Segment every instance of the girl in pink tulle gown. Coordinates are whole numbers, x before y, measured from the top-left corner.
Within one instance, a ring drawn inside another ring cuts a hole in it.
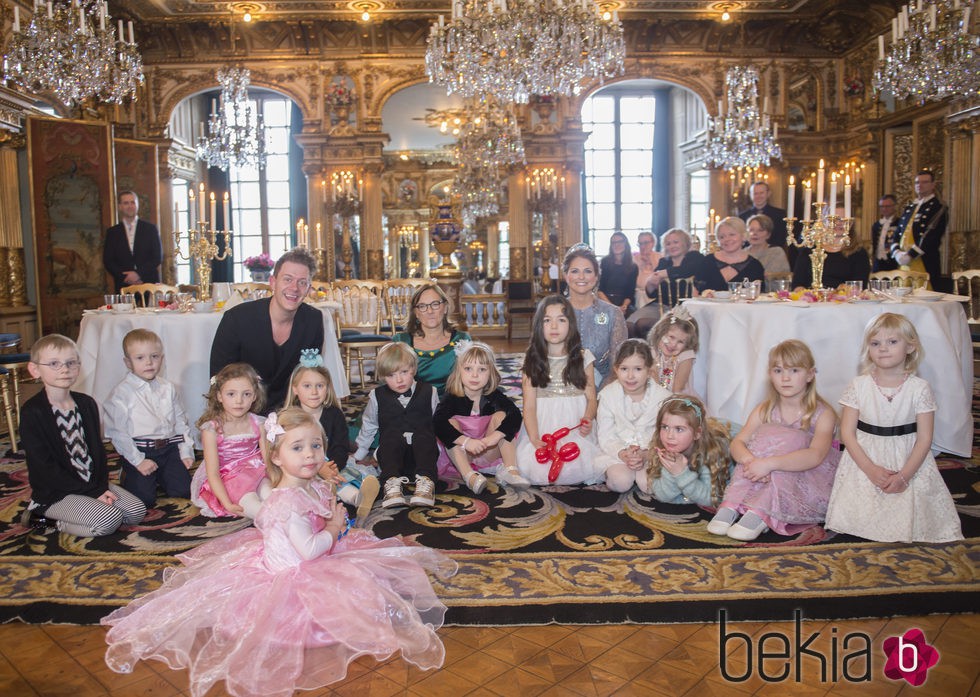
[[[833,408],[817,394],[815,382],[816,372],[814,358],[805,343],[790,339],[774,347],[769,354],[769,393],[767,399],[752,411],[747,423],[731,442],[730,452],[737,463],[717,513],[707,526],[708,532],[744,541],[753,540],[768,529],[782,535],[793,535],[824,521],[840,453],[833,443],[837,419]]]
[[[191,498],[205,516],[214,517],[244,514],[245,507],[258,506],[255,489],[265,476],[265,443],[261,436],[262,419],[253,412],[262,408],[264,401],[264,391],[257,373],[249,364],[235,363],[225,367],[212,378],[205,410],[197,422],[203,446],[203,461],[192,479]]]
[[[455,572],[455,563],[432,549],[407,545],[399,538],[380,540],[365,530],[351,529],[343,506],[316,473],[324,460],[324,440],[321,425],[299,408],[288,408],[264,424],[271,444],[269,476],[273,484],[255,518],[255,527],[213,541],[179,557],[185,566],[166,570],[162,587],[101,620],[108,627],[106,663],[116,672],[130,673],[139,659],[159,659],[174,669],[188,669],[191,695],[202,696],[216,683],[224,679],[227,692],[236,697],[286,697],[298,689],[316,689],[345,678],[350,661],[364,654],[381,661],[400,651],[404,659],[424,670],[439,667],[444,660],[444,648],[436,632],[442,623],[446,609],[436,596],[425,571],[430,570],[448,576]]]

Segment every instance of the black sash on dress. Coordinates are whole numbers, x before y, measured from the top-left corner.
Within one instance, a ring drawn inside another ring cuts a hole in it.
[[[911,434],[917,432],[917,425],[915,422],[897,426],[888,427],[872,425],[858,419],[857,426],[858,430],[877,436],[898,436]]]

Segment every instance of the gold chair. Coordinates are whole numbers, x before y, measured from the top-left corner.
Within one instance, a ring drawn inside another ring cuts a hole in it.
[[[980,269],[971,269],[959,272],[953,272],[952,276],[955,292],[968,298],[964,303],[967,315],[967,319],[971,335],[972,344],[975,351],[980,347]]]
[[[904,287],[910,287],[914,289],[925,288],[929,285],[929,276],[927,272],[896,270],[890,271],[881,271],[870,273],[870,279],[886,279],[891,281],[893,285]]]
[[[153,306],[153,297],[156,292],[171,293],[175,294],[180,291],[178,286],[160,283],[143,283],[124,287],[119,291],[124,294],[134,294],[137,298],[137,305],[145,307]]]
[[[413,309],[410,301],[419,288],[435,284],[429,279],[390,279],[385,282],[385,298],[388,310],[388,324],[383,328],[385,332],[394,334],[405,330]]]
[[[200,296],[200,285],[194,284],[178,284],[178,292],[183,293],[188,293],[193,295],[194,297],[199,298]]]
[[[364,363],[367,357],[376,355],[378,348],[391,341],[391,336],[382,334],[381,329],[382,324],[387,318],[384,293],[385,282],[360,280],[338,280],[330,284],[330,299],[340,304],[338,327],[340,331],[338,342],[343,352],[348,382],[352,382],[352,364],[356,361],[361,385],[366,385]]]
[[[233,292],[237,292],[243,299],[252,299],[258,297],[268,297],[271,293],[271,287],[269,283],[255,282],[242,282],[240,283],[232,283],[230,287]]]
[[[11,371],[5,368],[0,368],[0,400],[2,400],[3,407],[11,443],[11,451],[16,452],[18,448],[17,445],[17,429],[14,416],[18,410],[15,408],[16,404],[11,393],[10,384]]]

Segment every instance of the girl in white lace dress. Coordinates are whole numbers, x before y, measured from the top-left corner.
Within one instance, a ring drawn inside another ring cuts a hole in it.
[[[875,319],[866,331],[862,351],[862,374],[855,378],[842,395],[841,439],[846,448],[839,464],[827,510],[826,528],[882,542],[945,542],[963,539],[959,518],[952,499],[930,451],[936,408],[935,399],[928,383],[914,374],[921,358],[922,348],[915,328],[906,317],[885,312]]]

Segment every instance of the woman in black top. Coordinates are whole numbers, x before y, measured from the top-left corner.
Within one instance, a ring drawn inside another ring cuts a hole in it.
[[[692,277],[704,257],[699,252],[691,250],[692,240],[687,232],[678,228],[673,228],[665,233],[660,240],[664,254],[647,283],[645,289],[647,296],[654,300],[632,314],[628,322],[631,337],[644,338],[662,314],[661,304],[668,308],[674,305],[679,297],[685,297],[690,293],[684,280]]]
[[[598,292],[598,297],[620,308],[628,318],[633,308],[635,285],[639,270],[634,261],[629,242],[624,233],[616,232],[611,237],[608,255],[601,259]]]
[[[744,221],[731,215],[720,221],[716,226],[715,234],[719,248],[715,253],[707,255],[701,263],[695,273],[695,284],[699,291],[709,290],[722,291],[728,290],[729,282],[764,281],[765,269],[759,261],[748,254],[744,246],[747,240],[747,231]]]

